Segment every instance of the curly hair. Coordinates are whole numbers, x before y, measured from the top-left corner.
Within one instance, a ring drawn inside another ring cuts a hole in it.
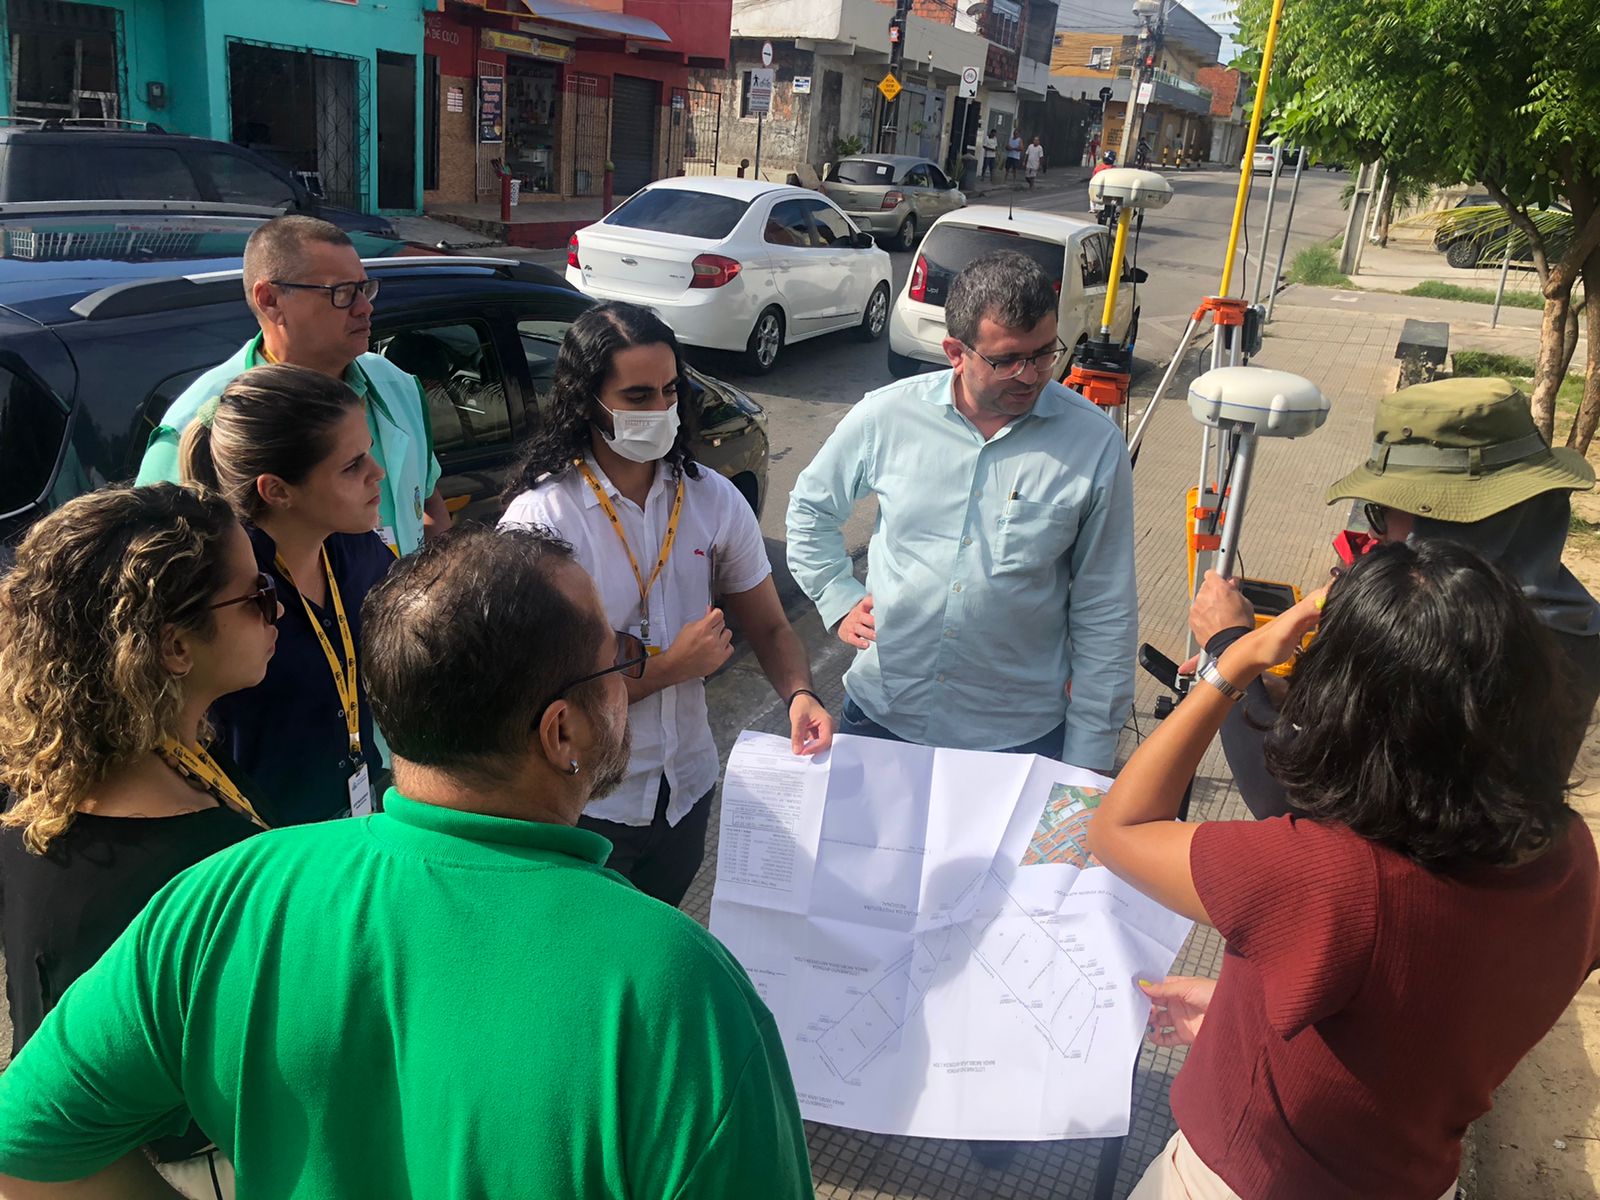
[[[1472,865],[1506,865],[1561,836],[1573,814],[1565,801],[1568,781],[1590,714],[1572,712],[1571,692],[1563,686],[1554,645],[1511,577],[1467,548],[1444,541],[1386,545],[1365,556],[1331,588],[1317,636],[1297,662],[1285,701],[1266,741],[1266,763],[1299,814],[1340,824],[1441,874]]]
[[[636,346],[665,345],[671,349],[677,366],[680,428],[666,461],[691,479],[699,479],[699,469],[690,444],[696,431],[696,407],[689,402],[693,388],[685,373],[681,349],[671,329],[651,311],[627,302],[610,302],[587,310],[571,325],[560,346],[547,414],[537,430],[529,439],[502,495],[506,502],[544,482],[560,478],[590,447],[590,427],[598,406],[598,397],[617,351]]]
[[[226,583],[225,539],[237,520],[222,497],[165,483],[142,487],[111,487],[75,498],[34,525],[18,549],[14,569],[0,581],[0,780],[18,796],[0,822],[23,829],[26,847],[38,854],[69,828],[81,804],[110,774],[157,747],[173,730],[183,702],[182,686],[160,663],[163,629],[173,626],[209,638],[216,625],[207,601]]]

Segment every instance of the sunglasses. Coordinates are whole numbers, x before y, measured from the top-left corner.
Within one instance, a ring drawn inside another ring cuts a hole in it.
[[[1362,511],[1366,521],[1374,534],[1381,536],[1387,532],[1387,522],[1386,515],[1388,510],[1386,506],[1373,502],[1364,502]]]
[[[257,590],[245,595],[208,605],[208,609],[213,610],[254,602],[263,620],[270,626],[275,625],[279,611],[275,581],[267,573],[259,573],[257,577]]]
[[[552,704],[561,699],[573,688],[614,673],[620,673],[630,678],[638,679],[644,676],[648,652],[643,642],[637,636],[623,631],[613,631],[615,640],[613,665],[602,670],[583,676],[564,685],[536,710],[540,718]]]

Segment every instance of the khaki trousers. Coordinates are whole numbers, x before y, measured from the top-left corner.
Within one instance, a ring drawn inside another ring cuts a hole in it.
[[[1129,1195],[1128,1200],[1240,1200],[1237,1194],[1198,1157],[1180,1130],[1172,1137]],[[1453,1183],[1439,1200],[1452,1200],[1456,1194],[1457,1184]]]

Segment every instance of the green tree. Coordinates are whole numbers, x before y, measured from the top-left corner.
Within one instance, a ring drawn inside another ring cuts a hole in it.
[[[1532,404],[1535,421],[1553,441],[1556,393],[1572,356],[1580,317],[1573,305],[1573,288],[1581,279],[1586,297],[1600,287],[1600,68],[1600,4],[1595,0],[1288,0],[1268,94],[1274,130],[1326,157],[1383,162],[1405,178],[1441,184],[1476,180],[1502,204],[1510,222],[1528,238],[1545,301]],[[1600,305],[1582,306],[1588,335],[1584,399],[1565,441],[1585,453],[1600,421]],[[1552,248],[1533,217],[1538,208],[1563,197],[1574,213],[1570,241]],[[1272,0],[1240,0],[1237,13],[1244,44],[1259,48],[1264,42]]]

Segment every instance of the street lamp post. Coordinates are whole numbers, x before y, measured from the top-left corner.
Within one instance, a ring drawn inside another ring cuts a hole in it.
[[[1133,12],[1142,22],[1137,59],[1130,77],[1130,89],[1118,159],[1119,165],[1127,165],[1136,122],[1142,125],[1143,106],[1139,105],[1138,96],[1144,81],[1153,75],[1155,56],[1162,44],[1165,16],[1164,0],[1134,0]]]

